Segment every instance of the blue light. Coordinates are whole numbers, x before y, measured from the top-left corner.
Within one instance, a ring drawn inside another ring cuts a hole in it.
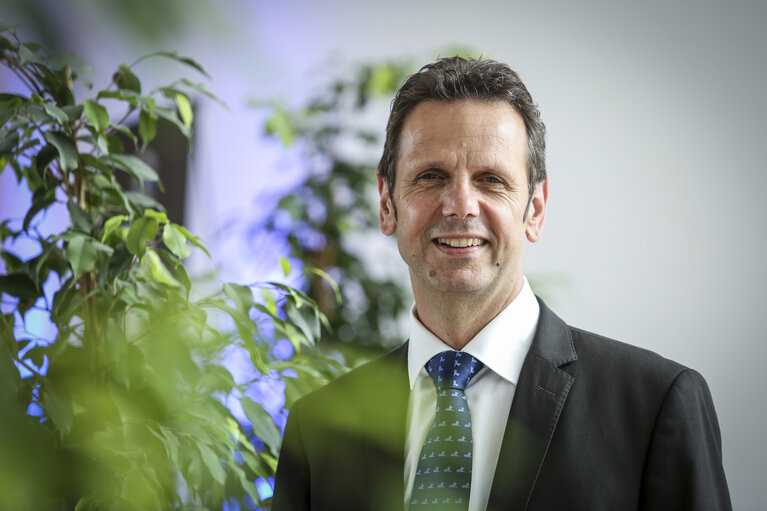
[[[273,494],[274,478],[270,477],[268,480],[262,477],[260,477],[255,480],[256,489],[258,493],[259,497],[262,501],[272,498]]]

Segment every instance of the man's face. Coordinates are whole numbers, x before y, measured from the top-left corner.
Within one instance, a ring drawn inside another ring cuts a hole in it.
[[[524,123],[520,115],[507,103],[476,100],[461,100],[447,103],[428,101],[418,104],[405,120],[400,137],[393,205],[390,199],[387,185],[379,178],[381,231],[387,235],[397,234],[399,252],[408,265],[416,301],[427,294],[437,292],[473,293],[504,305],[515,297],[522,285],[522,251],[525,235],[531,241],[537,241],[542,231],[547,195],[547,183],[538,184],[526,218],[525,211],[529,197],[527,179],[527,141]]]

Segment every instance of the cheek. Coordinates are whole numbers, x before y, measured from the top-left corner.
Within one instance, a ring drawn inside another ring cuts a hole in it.
[[[510,246],[508,245],[516,246],[522,243],[525,236],[525,225],[520,218],[511,215],[491,219],[491,226],[501,245]]]

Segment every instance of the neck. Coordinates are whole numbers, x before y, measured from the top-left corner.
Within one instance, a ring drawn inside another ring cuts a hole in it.
[[[472,293],[446,293],[442,292],[434,293],[421,293],[414,290],[417,317],[423,325],[443,342],[454,349],[460,351],[489,323],[504,309],[513,301],[522,289],[523,282],[521,279],[510,287],[512,291],[505,297],[494,297],[490,298]]]

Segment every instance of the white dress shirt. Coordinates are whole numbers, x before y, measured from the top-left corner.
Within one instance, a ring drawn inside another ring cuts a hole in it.
[[[516,298],[475,336],[462,350],[480,360],[485,366],[471,381],[465,392],[472,416],[473,462],[469,511],[484,511],[487,506],[507,420],[519,375],[537,326],[539,314],[539,305],[526,279],[522,289]],[[408,406],[405,452],[405,506],[409,504],[420,452],[429,430],[433,424],[436,411],[436,389],[424,366],[435,355],[450,348],[420,323],[416,316],[414,306],[411,311],[408,357],[408,368],[411,391]]]

